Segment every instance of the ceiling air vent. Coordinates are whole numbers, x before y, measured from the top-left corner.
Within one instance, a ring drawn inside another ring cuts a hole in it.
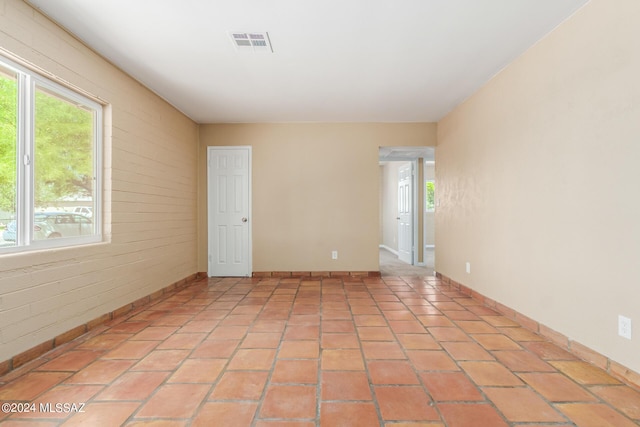
[[[267,32],[229,32],[230,35],[235,47],[239,51],[268,52],[272,53],[273,51],[268,34]]]

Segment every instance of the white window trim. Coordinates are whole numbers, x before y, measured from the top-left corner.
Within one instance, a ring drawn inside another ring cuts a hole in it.
[[[103,150],[104,104],[82,91],[70,88],[57,82],[33,69],[22,65],[0,53],[0,64],[5,68],[17,73],[18,99],[17,136],[18,140],[16,153],[18,190],[16,196],[16,217],[24,226],[16,230],[16,246],[0,247],[0,255],[21,252],[84,245],[103,242],[102,208],[103,204]],[[35,212],[33,190],[33,168],[35,108],[34,104],[36,85],[51,90],[69,100],[74,101],[93,109],[93,134],[94,210],[91,220],[94,227],[94,234],[85,236],[63,237],[54,239],[32,240],[34,216]]]

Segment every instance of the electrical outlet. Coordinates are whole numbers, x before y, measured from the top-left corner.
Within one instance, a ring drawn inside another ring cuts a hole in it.
[[[332,251],[331,256],[333,260],[337,260],[338,258],[338,252],[339,251],[336,250]]]
[[[470,262],[466,262],[466,273],[469,274],[471,273],[471,267]]]
[[[632,330],[632,326],[631,319],[621,315],[619,315],[618,318],[618,335],[627,339],[631,340]]]

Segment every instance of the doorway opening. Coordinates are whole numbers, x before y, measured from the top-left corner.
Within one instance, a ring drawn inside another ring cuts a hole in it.
[[[435,267],[435,184],[435,147],[380,147],[379,154],[380,176],[380,229],[379,236],[380,258],[380,270],[383,275],[432,275]]]

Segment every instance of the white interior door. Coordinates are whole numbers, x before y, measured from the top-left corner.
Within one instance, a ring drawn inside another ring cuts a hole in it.
[[[208,147],[208,191],[208,276],[249,276],[251,272],[251,252],[250,183],[251,147]]]
[[[413,176],[412,169],[413,171],[412,163],[408,163],[399,168],[398,187],[398,256],[401,261],[412,264],[413,256],[413,193],[412,188]]]

